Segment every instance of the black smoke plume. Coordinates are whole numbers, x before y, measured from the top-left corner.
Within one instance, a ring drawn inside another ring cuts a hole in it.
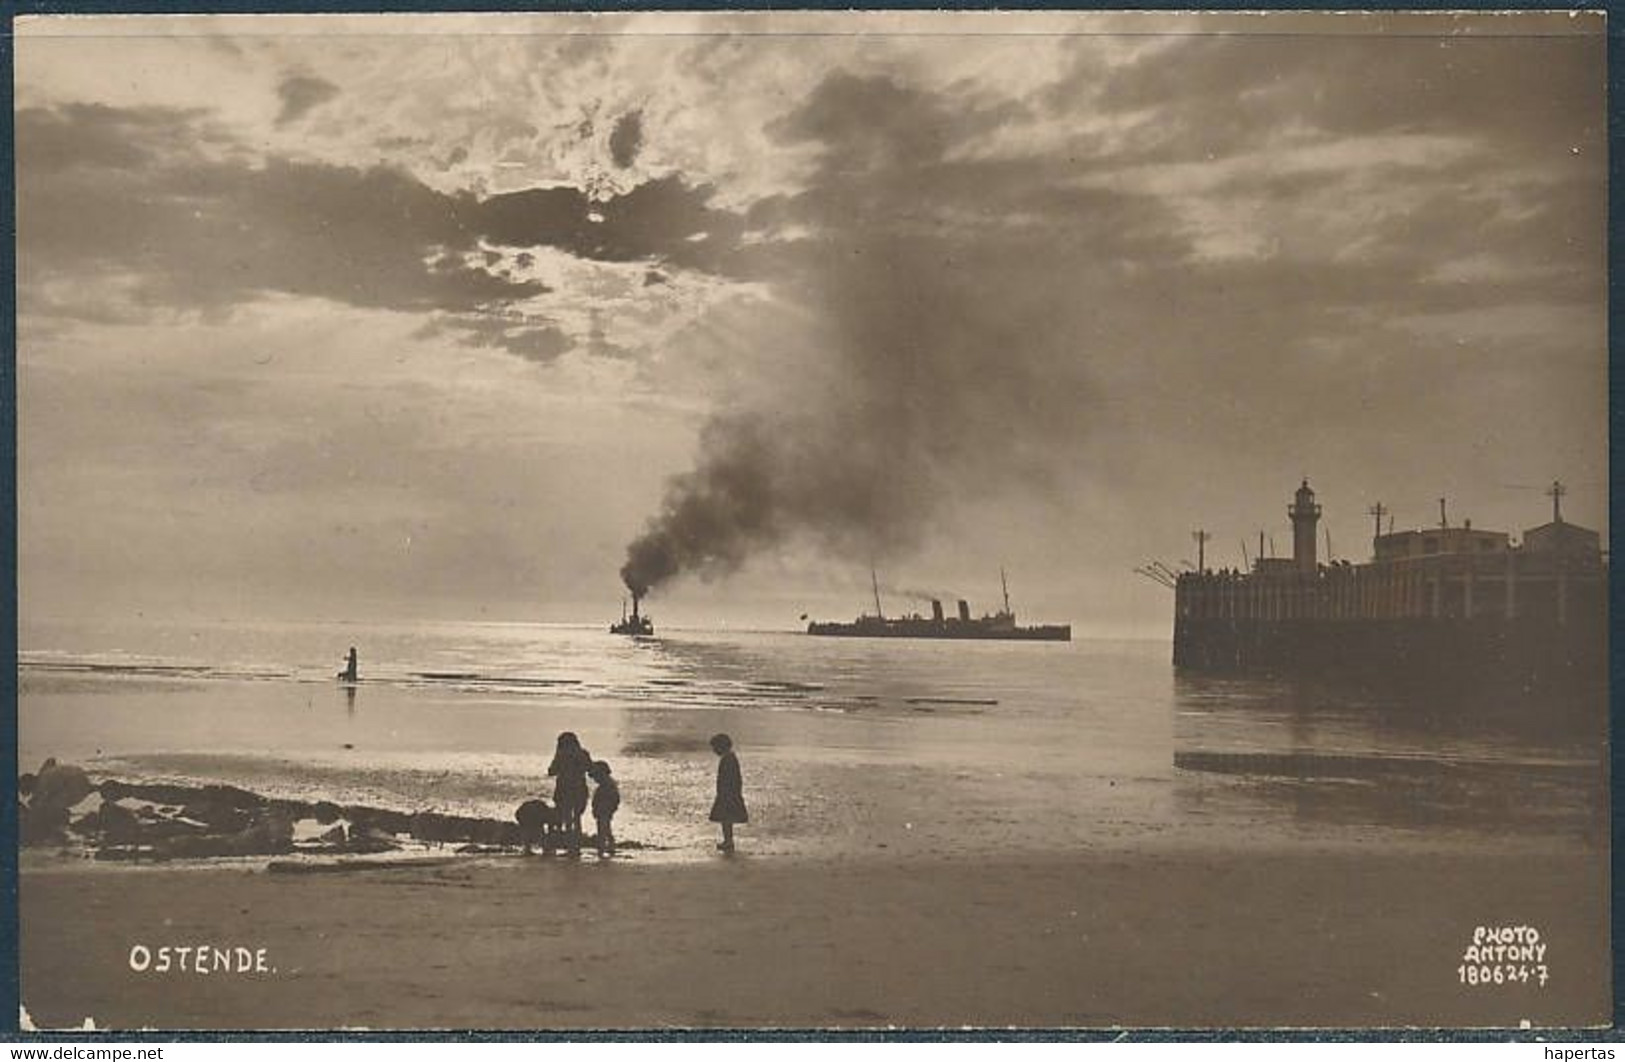
[[[817,141],[825,163],[807,192],[757,204],[750,221],[756,227],[791,226],[816,235],[771,247],[751,264],[795,310],[762,333],[774,347],[770,383],[714,415],[703,431],[695,467],[669,482],[662,508],[629,548],[622,579],[640,597],[680,574],[726,575],[755,554],[796,538],[856,567],[895,561],[920,544],[965,499],[1052,485],[1055,472],[1078,461],[1092,396],[1077,331],[1088,310],[1056,298],[1056,277],[1099,269],[1099,257],[1112,251],[1088,199],[1072,202],[1018,174],[989,181],[970,163],[948,161],[959,132],[987,127],[987,118],[883,81],[863,82],[839,74],[775,131],[784,142]],[[883,100],[894,124],[930,134],[876,137],[873,101]]]
[[[732,408],[714,415],[702,432],[696,465],[669,483],[661,509],[629,548],[621,577],[641,597],[677,575],[726,576],[757,552],[794,539],[809,541],[834,558],[863,567],[895,561],[920,545],[952,500],[1046,485],[1085,425],[1085,384],[1060,337],[1024,334],[1021,301],[969,285],[970,277],[936,274],[941,252],[929,240],[887,247],[866,246],[846,270],[824,273],[819,302],[825,322],[804,345],[816,353],[756,409]]]

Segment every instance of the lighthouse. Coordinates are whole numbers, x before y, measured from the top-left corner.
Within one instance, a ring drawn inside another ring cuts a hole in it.
[[[1315,501],[1315,495],[1305,478],[1295,494],[1293,503],[1288,510],[1294,532],[1294,544],[1293,557],[1295,565],[1300,571],[1312,573],[1317,569],[1316,545],[1318,520],[1321,514],[1321,507]]]

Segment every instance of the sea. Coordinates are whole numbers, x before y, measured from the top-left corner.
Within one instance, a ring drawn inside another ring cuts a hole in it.
[[[569,729],[612,768],[624,795],[616,835],[648,846],[630,858],[679,860],[714,857],[714,829],[707,820],[716,770],[709,737],[728,732],[740,756],[751,820],[738,835],[750,857],[854,859],[906,854],[977,858],[1050,853],[1255,847],[1518,848],[1534,852],[1607,845],[1606,705],[1462,704],[1452,698],[1267,679],[1199,677],[1174,672],[1167,640],[1080,639],[1067,643],[820,638],[793,631],[662,630],[653,639],[610,635],[604,627],[480,622],[179,624],[34,622],[22,628],[18,672],[18,770],[35,770],[46,757],[81,764],[96,778],[232,783],[267,795],[509,818],[520,801],[552,791],[545,772],[558,733]],[[358,649],[361,682],[335,681],[351,645]]]

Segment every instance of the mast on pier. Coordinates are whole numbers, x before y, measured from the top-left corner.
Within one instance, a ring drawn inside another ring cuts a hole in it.
[[[1374,516],[1374,540],[1381,537],[1383,517],[1389,513],[1389,511],[1380,500],[1367,509],[1368,514]]]

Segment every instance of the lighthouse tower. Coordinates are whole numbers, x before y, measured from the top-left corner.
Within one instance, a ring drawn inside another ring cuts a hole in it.
[[[1288,510],[1294,532],[1294,545],[1293,558],[1296,566],[1300,571],[1312,573],[1317,569],[1316,545],[1318,520],[1321,514],[1321,507],[1315,501],[1315,495],[1305,478],[1296,492],[1293,503]]]

